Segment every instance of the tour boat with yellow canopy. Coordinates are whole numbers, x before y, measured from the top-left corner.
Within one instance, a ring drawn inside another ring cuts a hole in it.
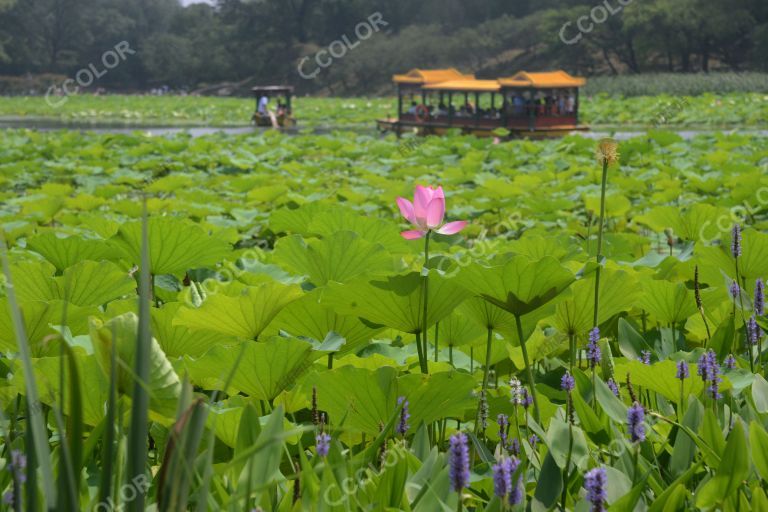
[[[394,75],[393,80],[397,88],[397,116],[377,121],[379,129],[400,134],[409,130],[423,135],[432,134],[441,135],[452,129],[479,136],[494,136],[508,132],[513,136],[542,137],[558,136],[577,130],[588,130],[587,126],[579,124],[579,89],[587,83],[584,78],[574,77],[564,71],[538,72],[520,72],[510,77],[491,80],[477,79],[473,74],[464,74],[453,68],[433,70],[414,69],[403,75]]]
[[[271,126],[276,128],[287,127],[292,127],[296,125],[296,120],[292,114],[292,98],[294,90],[292,86],[276,85],[278,86],[258,86],[252,88],[252,92],[256,100],[256,109],[252,117],[252,122],[257,126]]]

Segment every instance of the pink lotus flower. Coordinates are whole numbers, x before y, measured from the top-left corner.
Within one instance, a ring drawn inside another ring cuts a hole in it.
[[[433,188],[417,185],[415,190],[413,203],[402,197],[397,197],[397,203],[404,218],[419,229],[406,231],[401,233],[404,238],[410,240],[418,239],[426,236],[428,232],[433,231],[445,235],[451,235],[460,232],[466,225],[468,221],[456,221],[443,224],[445,213],[445,197],[442,187]]]

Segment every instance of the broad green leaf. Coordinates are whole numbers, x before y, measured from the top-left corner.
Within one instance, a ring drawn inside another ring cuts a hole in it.
[[[491,267],[485,267],[475,263],[462,269],[457,279],[464,287],[510,313],[521,316],[531,312],[552,300],[573,282],[575,276],[552,257],[546,257],[537,261],[533,261],[524,256],[515,256],[505,263]]]
[[[46,342],[49,336],[59,334],[52,326],[61,325],[65,318],[65,309],[67,326],[73,335],[85,334],[89,332],[88,323],[88,315],[95,315],[99,313],[94,309],[68,305],[61,301],[52,301],[46,302],[34,301],[20,303],[20,307],[27,337],[33,357],[38,357],[46,354],[50,348]],[[15,353],[18,348],[15,339],[15,333],[11,317],[8,308],[8,298],[0,298],[0,351]]]
[[[647,280],[642,283],[642,293],[639,300],[638,306],[650,313],[658,321],[664,325],[673,324],[679,324],[697,312],[695,301],[692,292],[686,288],[684,284],[660,280]]]
[[[768,382],[759,373],[755,373],[751,391],[756,410],[760,413],[764,413],[768,412]]]
[[[55,266],[59,272],[71,266],[84,260],[98,261],[115,259],[120,254],[105,241],[88,239],[77,236],[60,237],[55,231],[47,231],[28,240],[27,245],[29,249],[38,253]]]
[[[281,331],[297,337],[307,337],[320,341],[324,340],[329,333],[334,332],[347,340],[338,352],[339,357],[349,353],[355,353],[370,342],[380,329],[371,327],[356,317],[340,315],[334,309],[327,307],[319,302],[320,295],[319,290],[311,292],[285,307],[270,324],[265,332],[266,336],[277,334]]]
[[[639,361],[632,361],[617,364],[615,369],[616,381],[621,382],[626,381],[627,373],[631,374],[631,382],[636,386],[641,386],[646,389],[660,393],[667,399],[677,404],[681,399],[681,381],[675,377],[676,373],[676,362],[669,360],[664,360],[650,365],[646,365]],[[686,400],[690,394],[698,395],[704,390],[705,384],[698,378],[694,377],[696,370],[696,365],[690,365],[691,378],[685,379],[682,394],[682,399]]]
[[[470,302],[477,299],[468,299],[448,316],[440,320],[437,334],[439,339],[440,346],[460,346],[474,343],[480,339],[486,334],[484,329],[477,323],[469,318],[464,312],[464,306]],[[435,340],[435,329],[433,328],[429,339]],[[482,303],[487,304],[487,302],[481,300]]]
[[[215,346],[199,359],[185,357],[185,364],[192,382],[205,389],[225,391],[229,394],[243,392],[253,399],[264,400],[272,400],[285,389],[294,384],[299,377],[319,358],[325,356],[326,352],[315,350],[310,343],[294,338],[273,337],[263,342],[245,341],[243,346],[230,347],[226,346]],[[227,390],[223,389],[226,379],[237,365],[237,369]]]
[[[657,206],[645,214],[635,217],[635,221],[648,226],[658,232],[662,232],[670,228],[674,235],[685,240],[695,241],[715,239],[719,237],[719,230],[717,226],[718,219],[729,214],[725,208],[703,203],[696,203],[683,211],[677,206]]]
[[[764,480],[768,480],[768,435],[764,427],[755,421],[751,421],[749,429],[749,437],[752,459],[759,474]]]
[[[311,282],[317,286],[322,286],[331,281],[346,282],[359,275],[369,275],[373,276],[391,273],[393,269],[392,258],[381,245],[369,243],[351,231],[341,231],[321,240],[304,240],[301,236],[295,235],[284,238],[277,243],[274,253],[275,262],[283,264],[297,273],[308,276]]]
[[[220,293],[209,295],[199,308],[183,307],[179,309],[173,325],[218,332],[227,335],[248,339],[256,339],[280,311],[289,304],[302,296],[301,289],[297,286],[289,286],[271,282],[252,287],[246,287],[238,296],[231,296]]]
[[[376,324],[384,325],[408,333],[416,333],[422,330],[424,280],[420,273],[412,273],[391,277],[385,280],[367,282],[361,278],[346,284],[329,283],[328,290],[321,301],[328,306],[334,308],[341,314],[358,316]],[[429,275],[428,296],[428,311],[427,324],[428,328],[448,315],[468,297],[468,293],[456,284],[455,280],[445,278],[434,272]]]
[[[188,221],[167,217],[151,217],[148,224],[150,267],[154,275],[182,273],[190,269],[211,266],[225,258],[231,250],[227,243],[208,235],[198,226]],[[122,252],[124,258],[135,265],[140,263],[141,221],[131,221],[122,225],[116,235],[109,242]]]
[[[172,302],[151,310],[152,322],[152,333],[163,350],[170,359],[184,356],[199,357],[211,348],[217,345],[232,345],[237,342],[237,338],[211,330],[201,329],[192,329],[182,325],[174,325],[174,319],[183,305],[177,302]]]
[[[572,295],[566,299],[559,302],[556,307],[555,324],[560,331],[567,334],[582,335],[588,332],[594,325],[594,298],[595,278],[593,274],[588,278],[577,281],[570,288]],[[601,274],[599,294],[598,325],[603,323],[618,313],[632,309],[638,293],[638,288],[635,278],[626,272],[606,269]]]
[[[105,375],[109,375],[112,345],[116,345],[119,368],[117,372],[118,390],[126,395],[131,396],[135,379],[132,372],[136,351],[136,341],[138,330],[138,317],[132,313],[127,313],[112,319],[105,323],[95,318],[91,323],[91,336],[98,362]],[[175,418],[177,402],[181,392],[181,382],[156,340],[152,337],[149,358],[149,380],[146,384],[149,395],[150,410],[155,412],[166,418]],[[113,330],[116,337],[113,339]]]
[[[96,306],[103,305],[110,301],[126,295],[136,295],[136,283],[132,278],[113,263],[106,261],[98,263],[91,261],[83,261],[66,269],[63,276],[56,279],[59,297],[79,306]]]

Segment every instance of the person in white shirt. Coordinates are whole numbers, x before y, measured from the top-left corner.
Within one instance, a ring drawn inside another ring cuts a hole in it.
[[[265,95],[259,99],[258,110],[259,114],[266,116],[268,115],[268,108],[269,98]]]

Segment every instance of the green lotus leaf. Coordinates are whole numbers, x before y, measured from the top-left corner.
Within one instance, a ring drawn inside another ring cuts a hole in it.
[[[296,301],[286,306],[269,325],[264,334],[268,336],[277,334],[281,331],[297,337],[307,337],[317,340],[324,340],[330,331],[336,333],[345,339],[345,343],[338,352],[339,357],[349,353],[355,353],[368,344],[371,340],[381,329],[373,327],[361,321],[358,317],[341,315],[333,309],[319,302],[321,295],[318,291],[313,291]]]
[[[94,308],[82,308],[56,300],[47,302],[37,301],[22,302],[19,304],[24,322],[26,334],[29,341],[33,356],[42,356],[51,351],[58,355],[58,349],[49,346],[46,342],[48,337],[59,334],[52,326],[61,325],[65,321],[72,334],[76,335],[88,333],[88,317],[99,313]],[[0,299],[0,351],[16,353],[18,349],[15,332],[10,314],[8,299],[4,297]]]
[[[159,308],[152,308],[151,313],[152,319],[151,330],[166,355],[170,358],[180,357],[187,355],[194,357],[199,357],[215,345],[232,345],[237,342],[237,338],[211,330],[201,329],[194,329],[181,325],[174,325],[173,321],[182,307],[182,303],[168,303]]]
[[[118,361],[117,386],[120,392],[130,397],[134,387],[133,369],[135,365],[136,343],[138,332],[138,317],[133,313],[127,313],[111,319],[105,323],[97,319],[92,319],[90,333],[98,363],[106,376],[110,374],[111,354],[114,344]],[[149,357],[150,365],[147,386],[150,402],[150,410],[166,418],[174,418],[181,391],[181,382],[157,341],[152,337]]]
[[[384,325],[408,333],[416,333],[422,330],[424,283],[423,278],[419,273],[413,272],[408,274],[391,277],[381,281],[368,281],[364,279],[357,279],[347,284],[329,283],[327,291],[323,295],[322,302],[343,314],[361,317],[375,324]],[[429,275],[427,329],[448,315],[470,295],[465,290],[456,284],[456,280],[443,277],[434,272]]]
[[[703,203],[698,203],[683,211],[677,206],[658,206],[644,214],[636,217],[634,220],[649,227],[660,233],[667,229],[671,229],[674,235],[685,240],[696,241],[704,241],[719,238],[720,234],[717,221],[728,214],[727,209]]]
[[[681,323],[697,312],[695,300],[692,292],[682,283],[674,283],[662,280],[647,280],[642,282],[642,292],[638,302],[638,306],[651,314],[658,321],[665,325]]]
[[[570,289],[572,295],[556,304],[555,325],[561,332],[571,335],[579,335],[586,334],[594,325],[594,299],[595,275],[591,273],[589,277],[575,282]],[[638,296],[638,288],[636,280],[633,276],[624,271],[605,269],[601,274],[599,293],[598,325],[602,324],[620,312],[631,310]]]
[[[302,296],[302,290],[297,286],[270,282],[258,286],[246,287],[236,296],[231,296],[220,293],[208,296],[199,308],[180,307],[172,325],[218,332],[227,335],[248,339],[256,339],[267,326],[284,307]]]
[[[47,231],[28,240],[28,249],[38,253],[55,266],[56,270],[60,272],[84,260],[98,261],[105,260],[114,260],[119,256],[119,252],[105,241],[88,239],[77,236],[60,237],[54,231]]]
[[[241,392],[254,399],[263,400],[272,400],[289,387],[318,359],[327,355],[327,352],[317,350],[308,342],[294,338],[280,337],[275,336],[263,342],[246,341],[244,346],[233,347],[215,346],[200,358],[185,357],[185,364],[192,382],[206,389],[216,389],[225,391],[229,394]],[[237,368],[227,390],[222,389],[235,366]]]
[[[517,255],[504,264],[487,267],[476,264],[469,265],[460,272],[458,278],[459,283],[472,292],[510,313],[521,316],[533,311],[554,299],[574,281],[574,275],[554,258],[549,256],[535,262],[524,256]]]
[[[464,311],[464,305],[474,299],[468,299],[454,311],[439,322],[437,331],[438,341],[440,346],[460,346],[474,343],[484,338],[486,331],[482,326],[472,319]],[[429,338],[431,340],[435,340],[435,328],[433,328]]]
[[[321,240],[305,240],[298,234],[281,239],[276,246],[274,256],[275,261],[284,265],[298,273],[306,275],[315,286],[324,286],[328,281],[345,282],[359,275],[382,275],[393,272],[392,259],[381,245],[369,243],[351,231],[341,231]]]
[[[198,226],[190,222],[168,217],[151,217],[148,223],[150,265],[153,275],[182,273],[190,269],[211,266],[225,258],[231,249],[227,243],[207,234]],[[124,258],[134,264],[140,263],[141,221],[132,221],[122,225],[116,235],[109,242],[122,252]]]

